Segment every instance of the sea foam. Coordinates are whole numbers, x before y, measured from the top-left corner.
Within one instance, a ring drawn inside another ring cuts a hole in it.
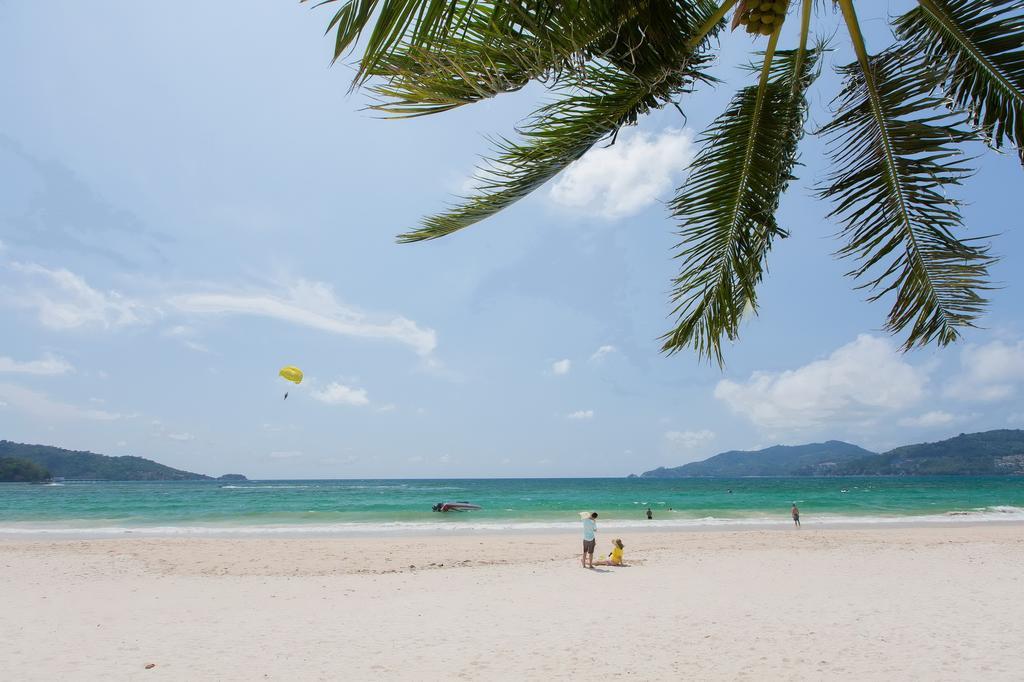
[[[509,532],[576,532],[579,528],[579,520],[540,520],[466,521],[451,523],[443,521],[421,521],[255,524],[248,525],[221,523],[178,525],[141,525],[135,526],[108,524],[85,521],[72,525],[63,524],[15,523],[0,527],[0,536],[52,536],[97,537],[126,536],[159,537],[163,536],[228,537],[298,536],[349,536],[430,535],[439,536]],[[1003,505],[929,515],[869,516],[821,515],[802,518],[803,526],[810,527],[896,525],[929,525],[951,523],[1024,522],[1024,508]],[[789,518],[779,516],[721,517],[706,517],[646,520],[610,519],[600,523],[599,530],[644,531],[695,530],[721,528],[779,528],[791,525]]]

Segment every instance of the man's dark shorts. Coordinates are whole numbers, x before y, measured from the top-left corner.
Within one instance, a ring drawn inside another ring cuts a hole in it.
[[[593,554],[595,550],[596,544],[596,539],[594,540],[583,540],[583,552],[586,554]]]

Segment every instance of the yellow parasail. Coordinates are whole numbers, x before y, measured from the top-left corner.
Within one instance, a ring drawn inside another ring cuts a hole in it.
[[[300,384],[303,378],[303,373],[299,368],[292,366],[284,366],[279,372],[279,376],[296,384]]]

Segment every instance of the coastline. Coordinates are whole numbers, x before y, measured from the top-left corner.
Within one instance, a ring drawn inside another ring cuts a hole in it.
[[[582,674],[616,678],[731,679],[1014,679],[1024,665],[1017,634],[1024,611],[1024,530],[1020,524],[986,523],[924,527],[818,528],[625,533],[627,567],[584,570],[578,565],[578,533],[465,535],[452,537],[296,538],[126,538],[90,540],[0,540],[4,609],[0,611],[0,630],[7,635],[0,666],[18,679],[205,679],[567,679]],[[603,552],[615,534],[599,528],[598,551]]]
[[[519,521],[475,521],[466,518],[446,523],[442,521],[254,524],[238,523],[212,523],[185,525],[125,525],[114,522],[103,524],[94,521],[69,519],[61,522],[47,523],[15,522],[0,523],[0,542],[8,540],[60,540],[174,538],[216,539],[249,538],[451,538],[463,536],[518,535],[555,535],[575,532],[579,520]],[[804,528],[820,530],[891,528],[924,528],[948,526],[1024,525],[1024,509],[1011,506],[928,515],[803,515]],[[673,533],[784,530],[791,528],[793,522],[785,515],[752,516],[723,518],[709,517],[673,519],[602,519],[599,526],[606,531],[626,534],[645,533]]]

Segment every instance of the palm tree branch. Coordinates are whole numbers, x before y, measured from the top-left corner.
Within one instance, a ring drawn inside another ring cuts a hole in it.
[[[607,65],[587,67],[584,77],[561,98],[539,109],[521,130],[522,143],[499,137],[495,142],[498,153],[479,167],[474,178],[474,195],[443,213],[425,218],[419,229],[399,235],[398,240],[403,243],[439,238],[480,221],[509,206],[537,189],[603,139],[607,138],[622,126],[634,124],[641,114],[664,105],[674,94],[689,86],[691,75],[676,74],[671,80],[654,86]]]
[[[942,345],[957,339],[961,326],[971,326],[986,302],[977,292],[987,288],[988,249],[957,240],[951,231],[963,224],[956,204],[944,192],[971,172],[961,163],[959,150],[949,145],[970,140],[971,133],[947,122],[949,115],[934,113],[942,101],[931,95],[931,80],[927,69],[916,56],[895,48],[873,57],[868,55],[851,0],[838,0],[857,55],[857,63],[839,69],[847,80],[836,118],[820,131],[832,139],[831,156],[841,170],[833,172],[819,194],[837,200],[831,216],[840,218],[848,242],[839,255],[857,257],[862,263],[850,274],[858,278],[878,268],[882,270],[863,286],[876,290],[872,301],[894,292],[896,297],[886,328],[895,333],[911,327],[904,348],[936,340]]]
[[[555,89],[561,98],[540,108],[520,131],[523,141],[497,140],[497,154],[485,160],[475,176],[475,193],[444,213],[423,219],[421,227],[397,237],[400,243],[438,238],[473,224],[509,206],[541,186],[603,139],[611,137],[623,126],[635,124],[640,115],[664,106],[680,93],[688,91],[696,82],[712,80],[703,70],[708,62],[706,49],[710,39],[724,25],[720,18],[709,31],[707,19],[717,7],[712,1],[681,2],[672,16],[672,24],[660,26],[663,32],[669,27],[673,35],[664,35],[656,45],[649,35],[649,44],[637,53],[636,74],[625,67],[632,65],[616,57],[614,63],[601,59],[589,62],[565,74]],[[685,51],[695,30],[704,34],[696,50]]]
[[[771,35],[765,52],[755,98],[755,102],[743,161],[735,192],[735,200],[731,205],[729,224],[730,241],[735,238],[735,234],[741,225],[741,204],[743,195],[747,192],[751,178],[756,144],[764,109],[765,96],[768,88],[768,82],[773,59],[781,29],[781,23]],[[724,259],[719,265],[718,282],[720,283],[727,269]]]
[[[769,41],[757,85],[745,88],[734,97],[727,110],[702,135],[702,148],[691,166],[689,176],[670,206],[681,226],[677,257],[681,260],[681,274],[674,280],[672,297],[678,325],[663,337],[663,350],[671,354],[691,345],[702,356],[722,364],[721,337],[736,338],[745,307],[756,307],[756,286],[763,276],[765,259],[775,237],[786,235],[774,218],[780,197],[792,176],[806,113],[805,93],[816,74],[815,69],[822,47],[812,50],[776,51],[778,28]]]
[[[899,214],[904,221],[909,223],[906,198],[900,183],[893,146],[874,74],[855,12],[851,0],[838,0],[863,74],[864,83],[869,99],[871,112],[878,127],[880,146],[885,158],[885,178],[889,184],[893,196],[899,204],[898,209]],[[912,242],[916,239],[913,230],[908,230],[908,238]]]
[[[687,42],[687,51],[692,51],[696,49],[708,34],[716,30],[720,23],[731,8],[736,4],[737,0],[724,0],[720,6],[712,13],[708,17]]]
[[[437,49],[452,39],[483,30],[486,36],[517,48],[535,49],[540,44],[546,44],[545,52],[555,51],[555,60],[538,66],[539,72],[566,67],[594,55],[594,43],[603,36],[615,36],[622,24],[643,11],[656,6],[670,13],[691,12],[694,5],[705,5],[712,0],[638,0],[634,2],[590,2],[586,0],[565,0],[555,3],[532,0],[346,0],[330,21],[327,31],[336,31],[334,59],[338,58],[357,43],[364,32],[370,29],[352,86],[363,84],[376,75],[390,75],[392,56],[405,52],[413,55]],[[338,2],[343,0],[322,0],[316,6]]]
[[[587,3],[579,5],[578,12],[559,4],[560,11],[540,17],[517,4],[507,8],[500,21],[496,21],[494,8],[489,6],[468,14],[463,29],[456,33],[439,37],[426,45],[405,41],[386,53],[378,56],[365,69],[366,78],[379,77],[382,81],[371,89],[381,100],[370,108],[398,117],[416,116],[444,111],[503,93],[518,90],[532,80],[541,80],[556,86],[566,72],[572,78],[582,65],[609,48],[598,44],[603,37],[617,35],[624,24],[635,19],[652,0],[627,3]]]
[[[899,18],[895,23],[897,33],[907,50],[921,54],[929,63],[940,85],[953,105],[968,112],[972,123],[986,136],[993,147],[999,148],[1006,138],[1016,146],[1024,162],[1024,0],[919,0],[919,6]]]
[[[800,42],[794,67],[794,74],[802,73],[803,65],[807,55],[807,47],[809,39],[809,29],[812,11],[813,0],[802,0],[800,32]],[[794,77],[792,84],[794,96],[800,80]]]

